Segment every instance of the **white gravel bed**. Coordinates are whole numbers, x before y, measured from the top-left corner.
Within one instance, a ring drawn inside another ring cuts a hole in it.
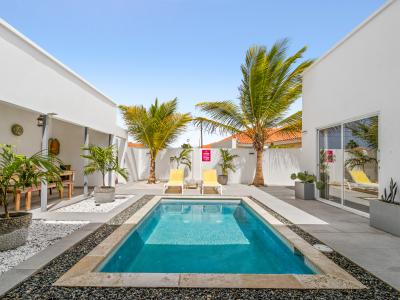
[[[105,203],[99,204],[95,203],[94,197],[80,201],[80,202],[67,206],[61,208],[56,210],[58,212],[77,212],[100,213],[104,213],[108,212],[122,204],[132,197],[134,195],[115,195],[115,202]]]
[[[55,221],[33,220],[29,230],[29,235],[26,244],[15,249],[6,251],[0,252],[0,274],[14,267],[59,240],[88,223],[85,221]]]

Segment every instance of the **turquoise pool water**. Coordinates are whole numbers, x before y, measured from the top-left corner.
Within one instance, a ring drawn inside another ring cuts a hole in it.
[[[99,268],[99,272],[129,272],[152,273],[225,273],[258,274],[316,274],[305,262],[303,256],[291,250],[270,227],[263,223],[251,209],[238,201],[228,202],[184,202],[180,200],[174,201],[168,200],[160,203],[146,218],[136,230],[132,231],[122,243],[113,252]]]

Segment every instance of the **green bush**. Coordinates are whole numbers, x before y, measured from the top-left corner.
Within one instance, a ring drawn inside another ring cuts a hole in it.
[[[318,190],[322,189],[324,187],[324,183],[321,181],[317,181],[317,179],[315,175],[314,174],[310,174],[306,171],[302,172],[294,173],[292,173],[290,177],[293,181],[294,180],[298,179],[300,182],[305,183],[315,183]]]

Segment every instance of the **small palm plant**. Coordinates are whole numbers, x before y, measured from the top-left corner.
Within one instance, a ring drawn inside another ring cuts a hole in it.
[[[182,149],[178,156],[175,156],[171,157],[171,161],[174,161],[176,164],[176,168],[179,169],[181,164],[182,165],[186,166],[190,171],[192,166],[191,161],[191,153],[193,150],[191,145],[189,144],[183,144],[181,147]]]
[[[11,190],[14,194],[19,190],[29,187],[39,187],[40,184],[49,182],[56,183],[59,187],[61,180],[60,175],[61,169],[56,165],[62,162],[51,155],[47,156],[47,151],[41,151],[29,157],[15,153],[11,145],[0,145],[0,203],[4,208],[4,214],[0,216],[0,247],[0,251],[10,250],[18,247],[24,245],[28,236],[28,229],[31,223],[32,214],[28,212],[17,212],[13,213],[9,212],[7,195]]]
[[[230,169],[233,173],[234,172],[236,171],[236,167],[233,162],[235,158],[239,157],[240,156],[230,153],[230,151],[226,149],[220,149],[220,154],[221,162],[217,165],[219,165],[221,169],[222,175],[220,175],[220,182],[223,184],[227,184],[228,177],[228,172]]]
[[[61,161],[55,157],[50,155],[48,157],[45,152],[41,151],[29,157],[15,153],[11,145],[0,145],[1,150],[0,155],[0,202],[4,208],[4,218],[9,220],[10,216],[8,205],[7,193],[11,190],[15,194],[18,189],[34,186],[38,187],[41,183],[54,182],[60,184],[61,180],[60,175],[61,170],[57,165],[61,164]]]
[[[115,146],[111,145],[106,147],[103,147],[92,145],[86,148],[84,147],[81,149],[88,152],[88,154],[82,154],[81,156],[89,160],[89,163],[85,166],[83,171],[85,175],[92,174],[96,172],[100,172],[102,176],[102,186],[107,187],[105,179],[106,174],[111,172],[115,172],[123,177],[124,179],[128,178],[127,170],[125,168],[121,168],[118,163],[118,159],[115,153]]]

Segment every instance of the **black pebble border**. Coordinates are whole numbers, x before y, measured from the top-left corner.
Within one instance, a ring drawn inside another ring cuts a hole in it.
[[[80,242],[53,260],[38,272],[7,293],[2,299],[124,299],[246,299],[330,299],[334,300],[345,299],[400,299],[400,294],[389,286],[336,252],[329,254],[330,258],[369,288],[357,291],[347,290],[299,290],[277,289],[220,289],[174,288],[96,288],[92,287],[78,288],[71,288],[51,286],[54,282],[107,237],[120,225],[154,196],[146,195]],[[257,201],[269,212],[282,221],[289,225],[291,229],[312,244],[319,241]]]

